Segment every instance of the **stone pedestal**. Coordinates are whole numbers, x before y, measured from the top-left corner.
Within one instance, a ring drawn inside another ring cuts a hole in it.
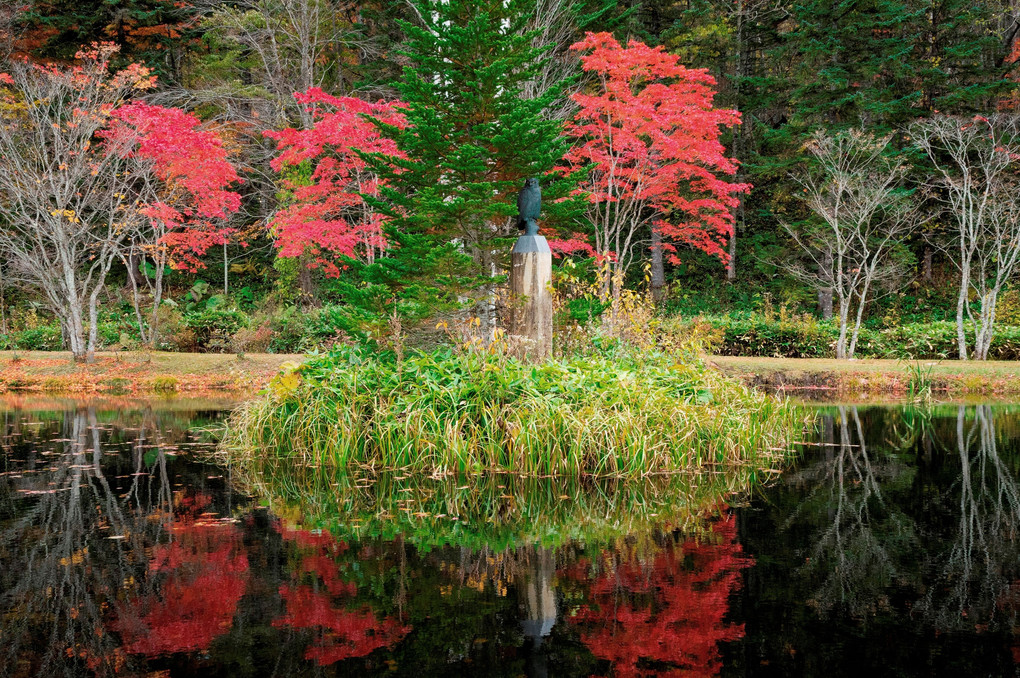
[[[522,357],[538,362],[550,358],[552,354],[553,314],[552,296],[550,287],[552,275],[551,252],[545,237],[537,235],[526,235],[519,237],[512,251],[512,265],[510,277],[511,305],[510,333],[520,345]]]

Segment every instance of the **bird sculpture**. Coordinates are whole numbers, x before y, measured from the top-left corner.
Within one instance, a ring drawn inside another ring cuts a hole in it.
[[[517,226],[519,230],[523,230],[525,235],[538,235],[538,220],[541,210],[541,189],[536,178],[528,178],[518,195],[517,201],[518,213]]]

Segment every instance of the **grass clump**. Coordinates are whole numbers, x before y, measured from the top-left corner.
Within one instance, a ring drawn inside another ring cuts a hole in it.
[[[158,393],[176,393],[180,388],[180,381],[175,377],[167,375],[155,377],[151,383],[151,389]]]
[[[241,460],[268,455],[289,458],[305,463],[449,473],[504,471],[533,476],[571,475],[634,476],[688,470],[707,463],[742,462],[769,455],[789,442],[794,426],[793,410],[782,401],[750,390],[693,361],[680,362],[657,350],[641,352],[621,347],[601,353],[557,359],[535,366],[501,352],[444,349],[412,353],[402,360],[347,348],[314,358],[279,375],[264,395],[239,408],[229,423],[225,445],[230,455]]]

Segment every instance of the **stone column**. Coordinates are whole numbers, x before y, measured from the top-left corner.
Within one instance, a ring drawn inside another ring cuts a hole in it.
[[[512,266],[510,278],[511,306],[510,333],[521,346],[520,357],[538,362],[549,359],[552,355],[553,315],[552,295],[550,287],[552,275],[551,251],[545,238],[539,235],[524,235],[519,237],[512,251]]]

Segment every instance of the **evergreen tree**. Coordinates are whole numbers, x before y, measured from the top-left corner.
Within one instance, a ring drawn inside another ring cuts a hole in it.
[[[71,60],[81,47],[96,42],[112,42],[119,46],[118,61],[112,66],[119,67],[132,62],[142,62],[164,81],[179,82],[186,42],[195,36],[195,19],[197,11],[192,4],[173,0],[36,0],[21,14],[25,42],[34,56],[48,59]]]
[[[1010,16],[1002,0],[986,0],[980,3],[969,0],[914,0],[914,15],[918,18],[911,64],[914,72],[914,87],[920,92],[919,102],[924,116],[937,111],[945,113],[988,113],[996,109],[999,98],[1016,88],[1016,82],[1008,78],[1015,65],[1008,60],[1015,40],[1018,19]],[[1000,25],[999,19],[1012,19],[1004,26]]]
[[[540,74],[545,51],[534,46],[534,32],[526,29],[535,0],[414,0],[419,22],[402,24],[408,38],[401,53],[407,60],[402,80],[396,84],[408,125],[403,129],[378,123],[383,135],[394,140],[404,157],[376,157],[371,159],[387,183],[381,187],[381,198],[371,202],[389,216],[388,237],[396,246],[369,274],[392,287],[419,289],[405,280],[440,280],[445,294],[464,294],[469,287],[484,292],[479,314],[488,317],[494,280],[501,274],[515,233],[516,197],[525,179],[536,176],[542,182],[545,224],[570,217],[578,209],[569,201],[557,204],[556,199],[567,196],[576,183],[552,173],[567,149],[560,122],[546,115],[546,110],[560,98],[565,82],[539,89],[533,99],[522,96],[525,86]]]

